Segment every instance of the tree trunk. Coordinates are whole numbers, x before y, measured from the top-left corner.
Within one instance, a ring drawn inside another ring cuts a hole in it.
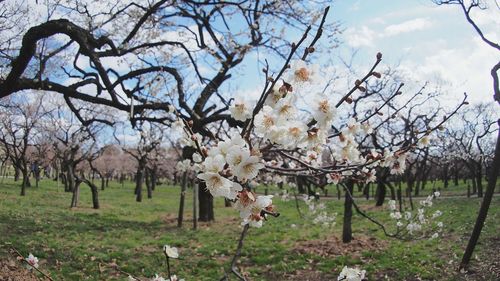
[[[67,192],[71,192],[74,190],[75,182],[74,172],[73,167],[72,165],[68,165],[67,170],[67,174],[66,178],[67,184]]]
[[[77,207],[78,202],[79,198],[79,187],[81,182],[80,181],[76,181],[75,186],[74,184],[72,195],[72,199],[71,203],[70,208]]]
[[[64,191],[67,192],[69,191],[67,178],[65,174],[63,173],[61,173],[59,177],[64,186]]]
[[[183,172],[181,186],[181,190],[179,207],[178,218],[178,223],[177,225],[179,228],[182,227],[184,211],[185,200],[185,196],[187,183],[187,173],[185,172]]]
[[[136,202],[142,202],[142,192],[143,176],[144,178],[143,172],[143,168],[141,167],[139,167],[137,171],[136,178],[136,185],[135,190],[136,198]]]
[[[386,184],[389,188],[391,196],[391,200],[396,200],[396,192],[394,187],[391,183],[387,182],[387,184]]]
[[[416,182],[414,195],[415,197],[419,196],[420,191],[420,187],[421,181],[419,178]]]
[[[475,179],[475,178],[474,174],[471,178],[472,178],[472,194],[476,194],[477,192],[477,183]]]
[[[15,182],[19,181],[20,175],[20,171],[19,167],[16,166],[18,165],[15,165],[14,170],[14,180]]]
[[[155,166],[155,168],[151,170],[151,189],[154,191],[156,187],[157,183],[157,169]]]
[[[483,197],[483,192],[482,177],[482,173],[480,168],[478,169],[477,170],[476,177],[475,179],[477,183],[478,198],[479,197]],[[480,163],[479,165],[481,165]]]
[[[146,187],[147,187],[147,195],[148,199],[151,199],[152,197],[152,189],[150,179],[150,170],[146,168],[145,171],[145,175],[144,175]]]
[[[376,199],[376,206],[382,206],[385,200],[386,192],[386,187],[384,183],[380,178],[377,182]]]
[[[95,186],[92,182],[88,182],[88,184],[91,190],[92,196],[93,207],[94,209],[98,209],[100,208],[98,196],[98,190],[97,186]]]
[[[199,185],[195,184],[193,186],[193,229],[195,230],[197,229],[198,215],[198,186]]]
[[[489,174],[487,187],[473,230],[467,246],[465,251],[460,265],[460,269],[467,267],[469,263],[476,245],[480,236],[483,226],[488,214],[489,209],[492,199],[495,188],[498,175],[500,171],[500,130],[499,130],[492,167],[491,173]],[[500,127],[500,120],[498,120],[498,124]]]
[[[448,176],[449,170],[448,165],[445,165],[443,172],[443,178],[444,184],[444,188],[448,188],[449,184],[449,174]]]
[[[198,191],[199,207],[199,221],[207,222],[209,221],[213,221],[215,220],[214,216],[213,203],[213,199],[212,195],[208,191],[204,182],[200,182],[199,185]]]
[[[353,213],[352,210],[353,200],[352,196],[354,184],[352,180],[350,180],[346,182],[346,187],[345,198],[344,207],[343,228],[342,239],[343,243],[347,243],[351,242],[352,238],[352,217]]]
[[[21,186],[21,191],[20,195],[23,196],[25,196],[26,192],[26,188],[27,184],[26,176],[23,175],[23,178]]]
[[[410,177],[412,176],[410,175],[407,181],[407,191],[406,189],[407,196],[409,199],[411,210],[415,209],[414,208],[412,197],[413,188],[414,184],[414,180]]]
[[[363,195],[365,195],[366,200],[368,200],[370,196],[370,189],[371,183],[367,183],[369,184],[366,184],[363,191]]]

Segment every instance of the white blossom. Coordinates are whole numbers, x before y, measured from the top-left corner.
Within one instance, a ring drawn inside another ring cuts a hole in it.
[[[229,108],[231,115],[234,119],[241,121],[245,121],[251,117],[252,115],[251,109],[243,102],[237,102],[232,105]]]
[[[240,180],[251,180],[257,176],[260,169],[265,168],[264,164],[261,163],[259,158],[256,156],[251,156],[243,160],[242,158],[242,160],[235,168],[233,172],[236,177]]]
[[[24,259],[27,261],[28,265],[27,266],[28,269],[38,268],[39,266],[38,262],[39,262],[38,258],[36,257],[31,253],[29,253],[28,257]]]
[[[339,281],[361,281],[365,279],[366,270],[360,270],[356,268],[350,268],[346,266],[342,269],[342,270],[337,279]]]
[[[163,250],[164,253],[170,258],[172,258],[177,259],[179,256],[178,249],[176,247],[172,247],[168,245],[164,245]]]

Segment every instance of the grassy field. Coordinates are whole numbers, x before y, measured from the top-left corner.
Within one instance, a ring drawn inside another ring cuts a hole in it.
[[[126,280],[127,276],[119,273],[113,268],[114,263],[124,271],[140,277],[152,277],[156,273],[166,276],[166,267],[161,249],[164,243],[178,247],[182,259],[172,261],[172,272],[187,280],[219,280],[228,268],[241,228],[237,211],[224,207],[224,200],[216,200],[216,222],[201,225],[197,231],[192,230],[192,194],[188,190],[185,225],[179,229],[176,224],[180,188],[162,185],[154,192],[152,200],[145,198],[141,204],[134,201],[132,184],[121,185],[113,182],[106,190],[100,192],[101,210],[91,209],[90,189],[82,185],[79,208],[69,209],[71,196],[53,181],[43,180],[39,188],[28,188],[26,197],[19,197],[19,185],[7,179],[0,187],[0,260],[12,259],[7,249],[12,246],[25,255],[30,252],[39,257],[41,269],[49,273],[56,280]],[[327,201],[329,211],[338,213],[337,226],[321,227],[299,217],[294,201],[284,202],[277,198],[273,201],[282,215],[278,218],[271,218],[261,229],[250,229],[238,266],[249,280],[334,280],[344,265],[359,266],[366,270],[370,280],[497,280],[500,243],[500,197],[496,196],[493,203],[469,274],[455,273],[481,201],[476,198],[449,198],[437,200],[435,208],[443,211],[444,235],[441,239],[405,242],[387,238],[376,226],[359,216],[353,218],[354,241],[346,246],[340,242],[343,203],[334,199]],[[373,208],[373,201],[359,200],[360,207],[385,223],[390,220],[386,208]],[[301,202],[304,212],[307,207]]]

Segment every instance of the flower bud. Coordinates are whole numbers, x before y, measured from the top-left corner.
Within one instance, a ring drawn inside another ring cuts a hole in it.
[[[378,52],[376,56],[377,60],[381,60],[382,58],[382,53]]]
[[[190,119],[187,123],[189,127],[193,127],[193,121],[191,120]]]
[[[376,71],[372,72],[372,75],[376,77],[377,78],[381,78],[381,74],[378,72],[374,72]]]
[[[345,136],[341,133],[340,132],[339,139],[342,143],[343,142],[346,140]]]

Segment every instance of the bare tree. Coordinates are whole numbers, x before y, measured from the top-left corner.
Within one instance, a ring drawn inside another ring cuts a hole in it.
[[[0,107],[1,124],[0,135],[0,142],[3,146],[13,165],[16,171],[22,173],[21,196],[25,195],[27,186],[30,186],[29,177],[30,171],[30,167],[28,150],[32,143],[31,141],[37,133],[36,127],[42,118],[47,112],[43,106],[43,98],[41,97],[34,100],[16,100],[14,97],[9,100],[4,100],[5,102]]]

